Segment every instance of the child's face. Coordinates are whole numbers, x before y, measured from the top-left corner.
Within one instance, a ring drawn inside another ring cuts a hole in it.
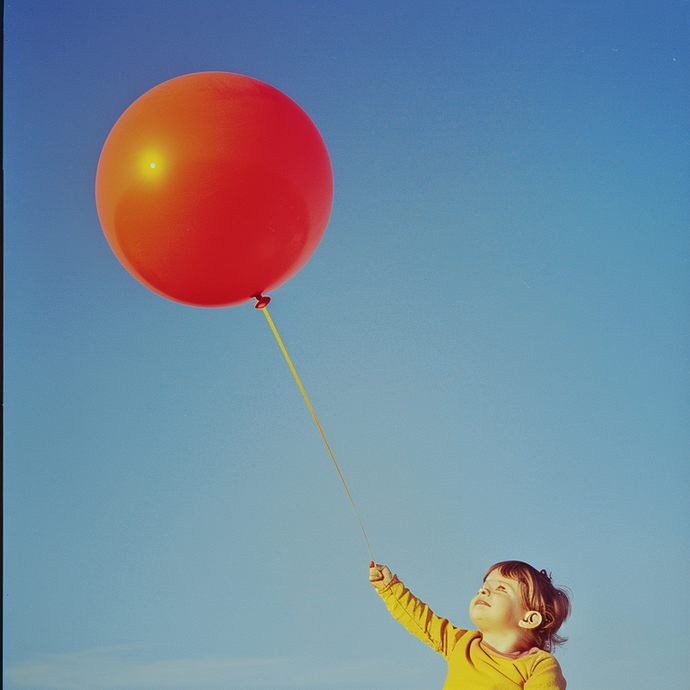
[[[527,614],[527,610],[523,602],[520,583],[516,580],[504,577],[498,570],[494,570],[489,573],[477,595],[470,602],[470,617],[479,630],[485,633],[505,633],[519,631],[523,626],[519,624]]]

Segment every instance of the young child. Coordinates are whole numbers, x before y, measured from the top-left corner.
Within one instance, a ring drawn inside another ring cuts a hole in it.
[[[550,652],[565,641],[557,632],[570,613],[570,602],[566,592],[554,586],[548,574],[520,561],[505,561],[492,566],[487,573],[477,595],[470,602],[470,618],[479,630],[465,630],[454,627],[448,620],[436,616],[428,606],[415,597],[385,565],[370,564],[370,581],[384,600],[391,614],[412,633],[445,657],[450,667],[443,690],[563,690],[567,687],[559,665]]]

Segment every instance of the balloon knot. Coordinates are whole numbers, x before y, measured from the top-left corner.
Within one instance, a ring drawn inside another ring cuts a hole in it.
[[[259,293],[253,297],[258,301],[255,305],[255,309],[263,309],[270,303],[271,299],[268,295],[262,295]]]

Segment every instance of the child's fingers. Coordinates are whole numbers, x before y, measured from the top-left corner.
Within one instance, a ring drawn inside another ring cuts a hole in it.
[[[370,568],[369,581],[374,582],[380,581],[384,579],[384,576],[380,569],[374,568]]]
[[[371,561],[369,567],[370,568],[369,579],[370,582],[375,582],[383,579],[383,574],[381,571],[381,566],[377,565],[374,561]]]

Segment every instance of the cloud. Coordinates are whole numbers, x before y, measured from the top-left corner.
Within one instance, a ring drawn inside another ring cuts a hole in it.
[[[305,658],[285,657],[259,658],[207,657],[156,660],[142,659],[134,647],[106,647],[65,654],[42,655],[33,660],[6,669],[5,681],[17,687],[53,690],[135,690],[184,688],[188,690],[204,690],[242,688],[256,688],[336,685],[346,683],[351,686],[405,678],[409,679],[415,673],[410,669],[402,669],[384,661],[370,660],[331,665]]]

